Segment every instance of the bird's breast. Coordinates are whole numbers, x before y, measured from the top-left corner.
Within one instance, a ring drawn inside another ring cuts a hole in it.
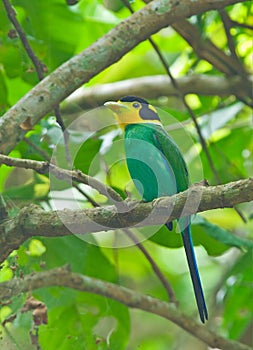
[[[126,160],[129,171],[137,189],[145,201],[150,201],[158,197],[170,195],[177,193],[176,181],[174,173],[168,161],[163,154],[150,139],[146,139],[137,135],[134,137],[126,138],[125,142]]]

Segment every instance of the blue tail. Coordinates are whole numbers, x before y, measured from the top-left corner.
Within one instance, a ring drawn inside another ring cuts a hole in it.
[[[208,313],[206,305],[203,291],[199,274],[195,255],[191,236],[190,226],[189,226],[182,232],[182,237],[186,254],[189,268],[192,281],[196,300],[199,313],[201,321],[204,323],[208,318]]]
[[[195,295],[195,297],[199,313],[201,321],[204,323],[208,318],[208,313],[206,305],[203,291],[199,274],[195,255],[191,236],[190,225],[184,229],[182,233],[182,237],[185,250],[191,277]]]

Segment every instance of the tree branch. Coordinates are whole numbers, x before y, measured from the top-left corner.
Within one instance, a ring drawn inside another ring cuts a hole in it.
[[[232,26],[237,27],[245,28],[246,29],[253,30],[253,26],[249,24],[245,23],[242,23],[231,19],[231,22]]]
[[[173,303],[178,304],[178,302],[175,295],[173,290],[170,284],[166,278],[163,274],[154,260],[142,243],[140,243],[136,235],[133,234],[132,231],[127,228],[124,228],[123,231],[134,243],[137,247],[143,254],[147,260],[150,264],[154,272],[164,287],[167,293],[169,298],[169,302]]]
[[[182,215],[182,210],[184,216],[196,214],[195,213],[217,208],[229,208],[239,203],[248,202],[253,200],[253,178],[241,180],[223,185],[204,187],[200,185],[193,186],[186,191],[170,197],[159,198],[148,203],[128,202],[121,202],[125,205],[124,210],[119,211],[115,205],[90,209],[76,210],[73,211],[68,209],[57,211],[46,212],[39,207],[34,205],[24,206],[15,217],[4,220],[0,225],[0,256],[2,261],[7,257],[12,250],[16,249],[27,239],[34,236],[42,236],[51,237],[64,236],[72,234],[80,234],[93,233],[128,227],[142,227],[147,226],[160,225],[178,218]]]
[[[101,194],[107,197],[109,197],[113,200],[117,202],[121,202],[122,200],[121,196],[115,191],[110,187],[102,183],[96,179],[77,170],[72,171],[67,169],[62,169],[51,163],[43,161],[37,161],[29,159],[22,159],[5,156],[0,154],[0,165],[4,164],[8,166],[13,166],[22,168],[27,169],[31,169],[41,174],[49,173],[57,178],[61,180],[67,180],[71,185],[73,181],[80,183],[86,184],[95,189]]]
[[[163,28],[184,18],[214,9],[219,9],[229,5],[244,1],[242,0],[218,0],[208,1],[200,0],[196,1],[184,0],[180,1],[170,0],[155,0],[122,22],[88,48],[62,65],[37,85],[3,116],[0,120],[0,152],[7,154],[24,136],[25,132],[20,126],[29,116],[32,125],[36,124],[44,115],[56,106],[71,93],[94,76],[110,65],[117,61],[139,43],[145,40],[151,35]]]
[[[204,38],[202,37],[202,33],[191,23],[185,19],[183,19],[172,24],[172,28],[178,32],[182,36],[194,50],[198,56],[212,64],[215,68],[219,70],[229,76],[234,75],[238,75],[242,72],[242,68],[240,62],[236,59],[228,55],[215,45],[213,43],[210,39]],[[252,90],[249,81],[243,89],[252,98]],[[240,25],[239,23],[231,20],[231,24]],[[147,4],[152,0],[143,0]],[[248,28],[247,24],[244,28]],[[219,10],[223,11],[223,8]]]
[[[204,40],[202,37],[202,33],[192,24],[188,20],[182,19],[184,20],[174,23],[172,26],[188,43],[193,49],[199,57],[205,60],[211,64],[217,69],[224,73],[230,77],[236,75],[240,75],[244,70],[241,64],[233,56],[229,56],[220,49],[210,40],[206,38]],[[252,107],[252,84],[248,76],[244,72],[243,76],[244,80],[244,86],[241,87],[242,91],[237,93],[236,96],[243,99],[243,102],[248,104]],[[242,98],[245,94],[249,97],[250,101],[248,102]]]
[[[175,308],[175,306],[155,298],[141,294],[130,289],[97,279],[71,272],[68,267],[62,267],[51,270],[34,274],[28,275],[23,278],[16,278],[9,281],[0,283],[0,299],[3,300],[9,299],[21,293],[29,292],[36,289],[46,287],[59,286],[71,288],[83,292],[87,292],[97,294],[117,301],[129,307],[146,311],[150,313],[155,314],[171,321],[208,345],[213,348],[219,348],[225,350],[251,350],[248,346],[235,341],[226,339],[209,330],[206,326],[201,325]]]
[[[211,40],[206,38],[203,40],[201,32],[192,24],[189,21],[183,20],[172,25],[172,26],[189,44],[194,50],[198,56],[204,59],[210,63],[219,70],[229,76],[236,75],[241,72],[241,67],[239,66],[237,61],[233,59],[233,57],[229,56],[216,46]]]
[[[141,96],[147,99],[156,99],[162,96],[177,96],[178,94],[176,90],[173,86],[170,79],[167,75],[158,75],[154,76],[147,76],[129,79],[111,83],[103,84],[85,88],[83,87],[77,90],[70,96],[66,100],[66,104],[62,107],[62,111],[65,115],[76,111],[76,107],[78,107],[78,111],[94,107],[100,106],[105,102],[109,100],[116,100],[123,96],[130,94],[132,95]],[[203,75],[199,75],[192,75],[176,79],[178,87],[183,94],[191,94],[191,93],[200,95],[223,96],[235,95],[244,91],[244,81],[238,75],[230,78],[226,78],[218,76],[213,76]]]
[[[80,189],[76,183],[72,183],[73,179],[78,182],[80,182],[89,185],[97,190],[102,194],[108,197],[109,196],[114,200],[117,207],[121,206],[127,208],[127,204],[124,203],[122,198],[111,188],[107,186],[95,179],[78,171],[72,171],[59,168],[57,166],[50,164],[46,162],[39,162],[34,160],[13,158],[2,155],[0,155],[0,164],[3,163],[7,165],[20,167],[28,169],[32,169],[40,173],[44,173],[48,171],[59,179],[63,179],[67,180],[74,187],[81,192],[94,207],[101,207],[93,199]],[[150,263],[152,268],[159,279],[164,286],[168,294],[170,302],[176,302],[176,300],[173,291],[165,277],[163,275],[159,268],[148,252],[146,248],[142,245],[131,231],[126,228],[122,231],[132,240],[141,251]],[[3,202],[1,207],[1,196],[0,198],[0,221],[1,219],[1,208],[3,213],[2,219],[6,219],[7,215]]]

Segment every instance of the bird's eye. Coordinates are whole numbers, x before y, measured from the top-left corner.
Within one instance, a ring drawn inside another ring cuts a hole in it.
[[[136,102],[131,105],[135,108],[136,108],[136,109],[140,107],[140,104]]]

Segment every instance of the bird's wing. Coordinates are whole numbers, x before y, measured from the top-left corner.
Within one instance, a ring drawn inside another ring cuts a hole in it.
[[[176,193],[186,190],[189,186],[189,179],[187,167],[182,154],[177,145],[173,140],[163,128],[159,127],[154,135],[156,147],[160,149],[173,172],[176,182],[176,186],[177,188],[175,192]],[[181,231],[184,231],[190,224],[190,217],[182,215],[178,220],[179,226]]]
[[[164,129],[160,127],[156,127],[156,132],[152,135],[154,135],[154,142],[156,146],[163,154],[170,167],[173,171],[176,179],[177,187],[177,193],[186,190],[189,186],[189,179],[187,167],[181,152],[177,145],[169,135]]]

